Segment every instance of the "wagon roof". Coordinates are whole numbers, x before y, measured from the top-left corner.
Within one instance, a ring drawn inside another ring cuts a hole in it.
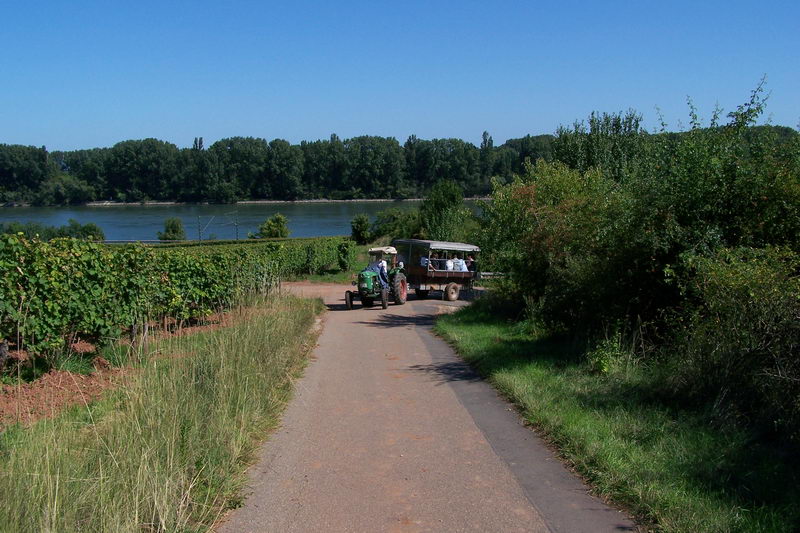
[[[475,252],[481,251],[479,247],[471,244],[457,242],[439,241],[415,239],[395,239],[392,243],[393,245],[408,244],[425,247],[430,249]]]
[[[398,250],[392,246],[382,246],[380,247],[374,247],[369,249],[367,253],[383,253],[389,255],[396,255]]]

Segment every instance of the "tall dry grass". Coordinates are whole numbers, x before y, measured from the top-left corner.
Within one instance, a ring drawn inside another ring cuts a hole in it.
[[[157,341],[132,357],[142,362],[131,372],[127,383],[96,403],[79,407],[28,428],[11,428],[0,436],[0,531],[88,532],[203,531],[226,509],[237,505],[245,467],[258,440],[274,425],[291,392],[291,381],[301,368],[315,336],[310,329],[321,307],[320,302],[277,296],[250,308],[238,310],[234,326],[206,333]]]

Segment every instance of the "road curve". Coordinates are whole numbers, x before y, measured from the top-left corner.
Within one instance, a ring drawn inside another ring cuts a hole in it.
[[[295,294],[322,297],[329,308],[313,359],[296,388],[296,392],[285,413],[281,427],[262,448],[258,462],[249,471],[248,495],[243,506],[231,512],[216,530],[220,533],[301,532],[576,532],[635,531],[632,521],[588,494],[587,489],[558,462],[533,432],[523,426],[517,413],[465,365],[444,342],[429,333],[435,315],[463,304],[413,298],[406,305],[345,310],[343,300],[345,285],[296,283],[284,285]]]

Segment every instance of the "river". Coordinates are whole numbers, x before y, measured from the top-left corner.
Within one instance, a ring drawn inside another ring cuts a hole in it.
[[[419,201],[387,202],[288,202],[260,204],[216,205],[144,205],[59,207],[16,207],[0,208],[0,222],[37,222],[45,225],[58,226],[67,224],[69,219],[74,219],[83,224],[93,222],[102,228],[107,240],[157,240],[157,232],[163,231],[165,218],[179,217],[183,222],[188,238],[193,239],[203,238],[232,239],[247,238],[248,232],[254,232],[264,220],[279,212],[287,217],[292,237],[303,237],[345,235],[350,235],[350,221],[357,213],[366,213],[372,217],[379,211],[392,207],[410,208],[419,205]]]

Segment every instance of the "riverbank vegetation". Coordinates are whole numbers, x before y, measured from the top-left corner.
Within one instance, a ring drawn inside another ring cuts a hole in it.
[[[126,353],[133,370],[126,373],[125,383],[98,402],[77,406],[52,418],[39,421],[29,428],[13,427],[0,434],[0,491],[3,495],[0,518],[4,530],[75,532],[207,531],[226,509],[240,505],[246,468],[258,442],[278,421],[278,417],[291,392],[291,380],[303,367],[307,353],[314,346],[314,334],[309,331],[322,307],[320,302],[271,295],[265,300],[248,300],[248,306],[232,313],[233,326],[205,333],[158,340]]]
[[[581,473],[597,484],[598,490],[633,510],[640,517],[670,531],[795,531],[800,523],[796,508],[800,437],[800,134],[754,125],[765,104],[761,86],[722,123],[716,110],[706,128],[690,106],[691,130],[679,134],[643,132],[638,114],[592,115],[588,122],[561,129],[552,144],[553,161],[532,161],[512,183],[495,182],[490,202],[484,204],[480,231],[475,237],[483,250],[482,264],[506,273],[489,300],[477,307],[440,320],[440,331],[520,406],[527,418],[544,429]]]
[[[162,241],[180,241],[188,239],[186,233],[183,223],[181,219],[176,217],[172,217],[165,220],[165,228],[163,232],[158,232],[157,235],[158,239]]]
[[[28,222],[24,223],[16,222],[10,222],[0,223],[0,234],[16,234],[20,233],[29,239],[39,239],[44,241],[48,241],[57,238],[74,238],[90,240],[104,240],[105,236],[103,231],[100,227],[93,223],[82,224],[71,218],[65,226],[49,226],[34,222]]]
[[[496,148],[489,133],[485,133],[480,147],[458,139],[422,140],[413,135],[402,145],[393,137],[362,136],[344,140],[335,135],[326,140],[306,141],[294,146],[285,140],[237,137],[223,139],[205,148],[201,139],[196,139],[192,148],[180,149],[173,144],[155,139],[122,141],[112,147],[50,153],[43,147],[0,144],[0,202],[26,202],[38,205],[60,205],[79,204],[94,200],[136,202],[145,200],[226,203],[251,199],[289,200],[306,199],[412,198],[422,196],[435,182],[445,179],[456,181],[467,195],[480,195],[489,191],[491,176],[508,177],[521,170],[524,159],[549,158],[551,135],[513,139]]]

